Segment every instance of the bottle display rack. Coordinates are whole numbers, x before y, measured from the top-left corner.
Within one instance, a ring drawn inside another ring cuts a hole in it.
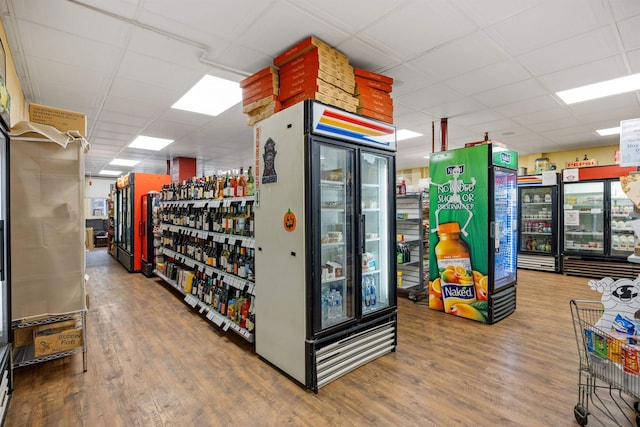
[[[255,301],[254,292],[255,281],[254,266],[255,242],[253,235],[253,196],[214,199],[160,200],[160,223],[157,229],[160,245],[158,249],[157,267],[153,273],[183,295],[185,303],[201,314],[225,332],[230,329],[251,343],[254,342],[255,315],[254,310]],[[163,197],[174,199],[178,193],[174,189],[169,192],[163,189]]]
[[[404,295],[404,291],[417,292],[424,290],[424,255],[425,243],[427,247],[427,257],[428,255],[428,228],[424,228],[424,210],[422,193],[415,194],[396,195],[396,223],[397,245],[396,253],[397,257],[398,285],[399,295]]]

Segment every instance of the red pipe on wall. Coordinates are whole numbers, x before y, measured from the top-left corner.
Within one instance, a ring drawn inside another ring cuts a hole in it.
[[[441,151],[446,151],[448,148],[448,119],[446,118],[441,118]]]

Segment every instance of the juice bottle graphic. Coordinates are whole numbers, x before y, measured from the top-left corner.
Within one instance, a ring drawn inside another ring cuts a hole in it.
[[[448,313],[457,314],[456,310],[465,309],[459,305],[472,304],[477,300],[469,249],[466,243],[459,238],[460,230],[459,224],[455,222],[439,224],[438,231],[439,241],[435,247],[435,253],[440,276],[442,297],[444,305],[444,311]]]

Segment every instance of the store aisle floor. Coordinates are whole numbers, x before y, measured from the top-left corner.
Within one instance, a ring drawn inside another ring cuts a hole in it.
[[[87,253],[91,307],[88,316],[88,372],[82,373],[82,354],[15,370],[14,390],[5,426],[240,426],[323,425],[486,426],[574,426],[573,408],[577,401],[577,353],[569,306],[570,298],[599,299],[599,294],[589,289],[587,279],[523,270],[519,271],[518,306],[516,313],[492,327],[434,311],[405,299],[399,299],[399,340],[397,352],[380,358],[322,388],[318,394],[304,390],[255,355],[249,345],[230,332],[225,334],[193,311],[161,284],[140,274],[129,274],[103,248]]]

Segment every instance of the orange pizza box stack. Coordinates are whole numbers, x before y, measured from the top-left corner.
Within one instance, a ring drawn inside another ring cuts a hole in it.
[[[357,113],[389,123],[393,123],[393,101],[391,97],[393,79],[389,77],[359,68],[354,69],[356,87],[355,92],[358,103]]]
[[[314,99],[327,104],[339,107],[350,112],[356,112],[358,101],[354,96],[355,84],[355,77],[348,58],[343,54],[315,37],[310,36],[281,54],[274,59],[274,65],[280,68],[280,87],[278,99],[282,104],[282,108],[286,108],[306,99]]]
[[[280,110],[280,103],[277,98],[279,87],[279,76],[277,68],[270,66],[248,77],[240,82],[240,86],[242,90],[242,96],[243,112],[248,115],[247,123],[251,127],[257,122],[271,116],[271,115]]]

